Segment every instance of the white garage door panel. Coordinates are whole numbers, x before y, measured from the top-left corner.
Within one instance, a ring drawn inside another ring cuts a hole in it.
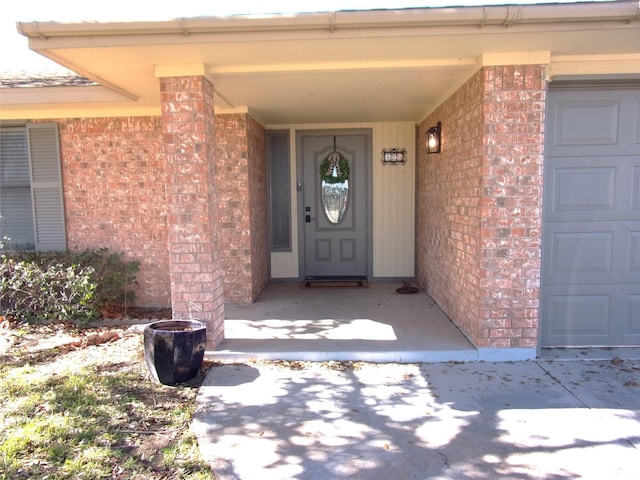
[[[640,345],[640,89],[565,90],[549,91],[545,169],[541,312],[541,346],[589,346]]]

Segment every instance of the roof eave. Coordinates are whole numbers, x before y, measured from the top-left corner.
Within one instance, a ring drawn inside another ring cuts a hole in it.
[[[164,35],[208,33],[287,32],[321,31],[336,32],[342,30],[366,30],[414,28],[418,27],[495,26],[509,27],[517,25],[598,22],[640,22],[640,5],[637,1],[627,0],[618,2],[489,6],[478,7],[424,8],[413,9],[348,11],[250,16],[206,17],[182,18],[162,21],[108,22],[17,22],[17,28],[20,33],[30,38],[49,39],[59,37],[109,36]]]

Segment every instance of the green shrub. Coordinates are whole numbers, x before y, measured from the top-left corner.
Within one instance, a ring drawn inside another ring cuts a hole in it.
[[[110,303],[129,304],[135,302],[135,293],[130,287],[136,283],[135,275],[139,270],[139,261],[124,262],[119,254],[109,253],[107,249],[77,253],[56,252],[52,253],[24,252],[3,252],[0,256],[0,313],[14,318],[19,321],[33,322],[42,321],[71,321],[78,325],[83,325],[100,315],[102,309]]]

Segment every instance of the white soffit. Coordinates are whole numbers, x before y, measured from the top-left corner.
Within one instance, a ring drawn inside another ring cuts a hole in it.
[[[482,66],[532,63],[548,65],[550,74],[587,70],[614,70],[617,63],[624,72],[640,72],[640,29],[638,1],[627,2],[361,11],[255,17],[193,18],[161,22],[60,24],[56,23],[20,23],[19,30],[29,37],[30,47],[131,100],[103,105],[107,112],[159,112],[158,76],[168,76],[175,72],[201,72],[214,83],[217,111],[234,111],[247,107],[263,124],[348,122],[355,121],[418,121]]]

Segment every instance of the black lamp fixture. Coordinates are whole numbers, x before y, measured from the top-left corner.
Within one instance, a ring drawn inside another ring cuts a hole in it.
[[[440,153],[441,149],[441,122],[438,122],[436,126],[428,129],[426,136],[426,150],[427,154]]]

